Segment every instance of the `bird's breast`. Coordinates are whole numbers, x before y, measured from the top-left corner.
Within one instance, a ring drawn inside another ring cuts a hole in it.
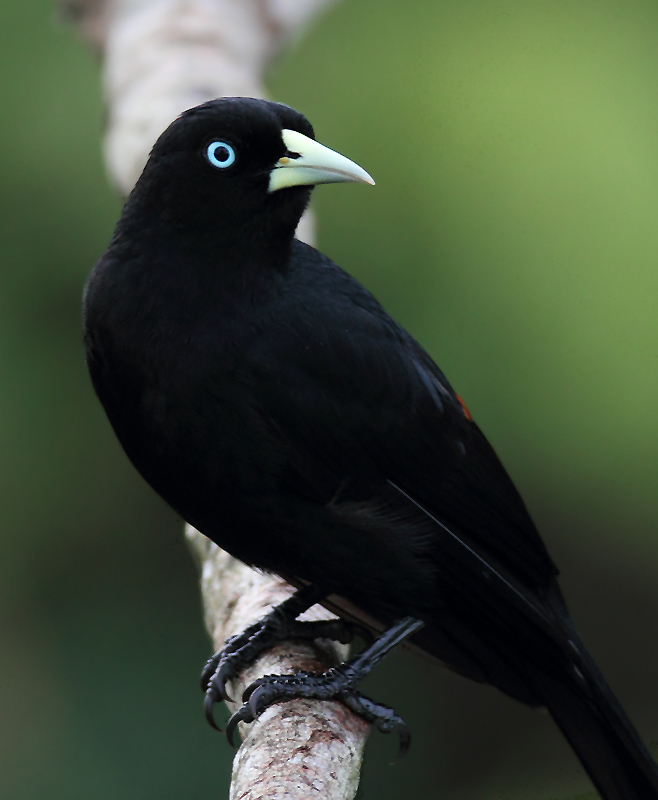
[[[122,446],[141,475],[180,515],[216,540],[222,536],[215,531],[219,520],[225,525],[245,525],[249,518],[260,515],[274,493],[287,454],[263,415],[247,355],[258,339],[269,334],[265,314],[234,315],[231,303],[200,304],[194,311],[178,307],[177,313],[159,314],[152,299],[130,310],[124,306],[96,327],[92,319],[88,333],[88,357],[94,384]]]

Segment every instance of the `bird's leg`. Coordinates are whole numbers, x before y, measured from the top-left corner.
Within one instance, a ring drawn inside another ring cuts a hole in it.
[[[226,683],[237,676],[263,652],[280,642],[294,639],[310,640],[325,638],[345,643],[350,643],[357,634],[367,641],[372,639],[370,632],[366,629],[339,619],[322,621],[299,621],[295,619],[323,598],[324,592],[313,586],[306,586],[277,606],[267,615],[240,633],[227,639],[223,648],[211,657],[204,668],[201,677],[201,688],[206,694],[204,706],[206,718],[211,725],[219,730],[214,720],[213,713],[214,704],[221,700],[231,700],[226,691]]]
[[[239,722],[252,722],[270,705],[278,701],[299,698],[340,701],[353,711],[383,732],[398,730],[400,734],[400,755],[404,754],[409,747],[410,735],[405,723],[392,709],[376,703],[356,691],[356,686],[371,670],[386,655],[399,643],[423,627],[423,622],[410,616],[397,622],[378,639],[357,656],[321,674],[304,672],[282,676],[266,676],[255,681],[247,687],[243,695],[244,705],[231,717],[227,729],[227,736],[232,743],[233,732]]]

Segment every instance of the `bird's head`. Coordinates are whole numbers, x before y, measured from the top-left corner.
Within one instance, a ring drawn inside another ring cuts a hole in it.
[[[312,126],[304,116],[286,105],[257,99],[233,97],[210,101],[185,112],[169,126],[154,145],[148,162],[134,192],[136,201],[164,222],[195,232],[217,230],[229,235],[260,237],[270,231],[279,231],[291,236],[308,201],[312,187],[320,183],[352,181],[374,184],[372,178],[355,163],[315,141]]]

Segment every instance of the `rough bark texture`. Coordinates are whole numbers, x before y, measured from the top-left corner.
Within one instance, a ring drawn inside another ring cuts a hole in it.
[[[270,707],[250,726],[241,725],[246,738],[235,758],[230,797],[234,800],[317,798],[323,800],[346,800],[356,793],[363,750],[369,726],[339,703],[298,700]],[[188,536],[202,563],[202,587],[207,625],[217,649],[230,636],[240,631],[291,595],[293,589],[287,584],[246,568],[192,528],[188,528]],[[274,648],[243,674],[239,682],[230,683],[229,692],[232,698],[239,698],[246,685],[264,674],[287,674],[301,670],[317,670],[346,658],[347,648],[330,641],[318,641],[315,646],[303,643],[283,644]],[[315,605],[301,619],[328,619],[332,616],[324,608]],[[227,704],[232,712],[238,708],[237,704]]]
[[[184,109],[220,95],[264,96],[263,74],[272,57],[321,9],[335,0],[65,0],[60,5],[103,59],[103,79],[109,118],[104,151],[110,178],[122,194],[127,194],[137,179],[157,136]],[[257,800],[261,798],[295,800],[350,800],[356,794],[363,751],[369,727],[338,702],[298,701],[272,706],[251,726],[240,725],[246,737],[235,758],[230,796],[233,800]],[[255,573],[232,558],[190,527],[186,534],[200,560],[206,623],[216,648],[229,636],[244,629],[292,593],[291,587],[281,580]],[[246,685],[263,674],[288,674],[299,670],[320,671],[346,657],[346,647],[323,641],[315,646],[294,643],[278,646],[253,665],[229,691],[237,699]],[[313,240],[312,219],[306,214],[297,233],[305,241]],[[315,606],[304,618],[330,618],[328,611]]]

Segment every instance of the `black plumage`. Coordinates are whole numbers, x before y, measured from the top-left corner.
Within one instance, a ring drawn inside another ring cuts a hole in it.
[[[412,337],[390,318],[370,293],[321,253],[293,238],[314,183],[370,178],[348,161],[317,151],[309,121],[287,106],[244,98],[224,98],[187,111],[160,137],[119,221],[110,246],[92,272],[85,294],[85,339],[88,363],[96,391],[128,456],[147,481],[182,517],[245,563],[283,575],[299,585],[309,583],[384,629],[405,616],[425,622],[412,641],[463,675],[493,684],[524,703],[547,706],[605,799],[623,800],[658,798],[658,770],[576,634],[556,582],[557,572],[518,494],[494,452],[437,366]]]

